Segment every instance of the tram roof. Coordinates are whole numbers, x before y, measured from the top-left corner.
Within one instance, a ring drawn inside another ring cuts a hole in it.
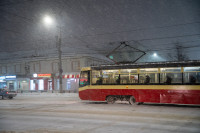
[[[177,62],[173,61],[169,62],[153,62],[139,63],[135,63],[121,64],[117,64],[103,65],[97,66],[93,66],[90,68],[94,70],[109,69],[125,69],[142,68],[151,68],[168,67],[185,67],[200,66],[200,60],[192,60],[190,61],[181,61]]]

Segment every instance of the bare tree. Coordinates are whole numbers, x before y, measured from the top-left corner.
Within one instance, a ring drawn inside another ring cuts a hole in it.
[[[184,54],[184,48],[178,41],[175,45],[176,49],[176,56],[175,56],[177,61],[184,61],[189,59],[187,55],[186,54],[185,52]]]

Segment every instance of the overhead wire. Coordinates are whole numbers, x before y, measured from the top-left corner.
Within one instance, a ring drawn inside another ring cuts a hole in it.
[[[5,31],[12,32],[12,33],[23,34],[19,32],[12,29],[13,30],[9,29],[6,29],[8,28],[2,27],[0,24],[0,29],[1,29]]]
[[[197,22],[191,22],[179,24],[171,25],[163,26],[159,26],[147,28],[141,28],[128,30],[120,31],[112,32],[100,33],[89,35],[91,34],[85,35],[81,35],[80,37],[95,36],[103,36],[109,34],[117,34],[125,32],[131,32],[143,30],[148,30],[153,29],[164,28],[173,27],[187,25],[192,24],[196,24],[200,23],[200,21],[195,21]]]
[[[17,15],[19,14],[12,13],[2,9],[0,9],[0,11],[13,16],[16,17],[20,18],[21,19],[25,20],[29,22],[33,22],[33,19],[28,18],[23,16]]]
[[[178,42],[180,41],[167,43],[163,43],[155,44],[157,43],[151,44],[151,46],[154,45],[161,45],[159,46],[166,45],[174,44],[181,43],[179,44],[186,43],[199,42],[200,40],[200,39],[196,40],[184,41]],[[144,45],[145,45],[145,44],[144,43]]]
[[[184,23],[180,24],[173,25],[163,26],[154,27],[148,28],[144,28],[129,30],[125,31],[113,32],[101,34],[95,34],[93,35],[92,36],[104,35],[109,34],[114,34],[124,32],[130,32],[140,30],[145,30],[157,28],[163,28],[176,26],[185,25],[197,23],[200,23],[200,22],[197,21],[197,22]],[[22,16],[12,13],[8,12],[4,10],[0,9],[0,11],[7,13],[14,16],[25,20],[29,22],[34,23],[34,20],[26,17]],[[194,36],[192,35],[185,35],[181,36],[169,37],[153,38],[146,39],[136,40],[139,41],[143,41],[150,40],[161,39],[172,38],[181,37],[190,36]],[[63,10],[64,6],[65,7],[64,4],[59,13],[60,14],[61,14]],[[80,36],[78,37],[82,37],[91,36],[91,35],[82,35]],[[200,35],[200,34],[194,34],[196,35]],[[127,40],[130,41],[132,40]],[[133,41],[135,41],[134,39]]]
[[[158,40],[163,39],[176,38],[188,37],[195,36],[199,36],[200,34],[187,34],[189,35],[185,35],[173,36],[165,37],[151,38],[141,39],[135,40],[137,39],[131,40],[124,40],[127,42],[135,42],[136,41],[140,43],[141,41],[152,40]],[[95,45],[99,45],[104,44],[106,43],[92,43]],[[87,41],[87,43],[88,43],[88,42]]]
[[[137,41],[141,41],[154,40],[164,39],[175,38],[185,37],[192,36],[199,36],[200,34],[190,34],[188,35],[184,35],[174,36],[164,37],[150,38],[137,40]],[[133,41],[135,40],[131,40],[129,41]]]
[[[84,41],[81,39],[80,38],[88,36],[96,36],[103,35],[112,34],[116,34],[126,32],[131,32],[141,30],[146,30],[158,28],[165,28],[169,27],[180,26],[192,24],[200,23],[200,22],[188,22],[190,23],[185,23],[172,25],[164,26],[160,26],[147,28],[143,28],[128,30],[116,32],[109,32],[101,34],[100,32],[100,34],[88,35],[84,35],[77,37],[72,36],[74,37],[74,38],[86,44],[90,44],[89,43]],[[200,34],[191,34],[193,35],[188,35],[176,36],[166,37],[150,38],[138,40],[137,41],[142,41],[153,40],[162,39],[177,38],[191,36],[195,36],[200,35]],[[29,22],[33,22],[34,24],[34,21],[33,20],[26,17],[11,13],[4,11],[5,12],[9,14],[11,14],[17,17],[25,20]],[[24,43],[31,43],[32,41],[26,40],[28,41],[20,42],[11,42],[16,44],[17,43],[23,44]],[[61,14],[65,6],[64,4],[59,13],[60,14]],[[46,41],[55,40],[53,39],[44,39],[46,40],[42,40],[42,41]],[[41,41],[41,40],[40,38],[40,40],[36,40],[32,42],[38,41]],[[136,40],[127,40],[130,41],[134,41]],[[9,30],[12,32],[14,31]],[[1,11],[3,10],[1,9],[0,9]],[[9,31],[8,29],[7,31]],[[103,44],[102,42],[101,44]]]
[[[49,38],[47,39],[40,40],[34,41],[29,41],[17,42],[13,42],[14,44],[18,43],[16,44],[20,43],[18,44],[27,43],[32,43],[37,42],[37,43],[41,41],[53,41],[56,39]],[[132,41],[129,40],[126,42],[131,42],[136,40],[130,40]],[[185,41],[188,42],[195,42],[193,41]],[[155,51],[153,50],[146,50],[149,51]],[[169,44],[174,44],[172,43],[166,43]],[[181,36],[181,37],[185,37],[186,36]],[[185,42],[181,42],[179,43],[183,43]],[[79,40],[81,41],[80,38]],[[189,35],[185,35],[187,36]],[[74,38],[76,38],[75,36]],[[68,43],[70,43],[69,41]],[[198,43],[198,40],[197,41]],[[82,42],[83,42],[83,41],[82,40]],[[85,43],[86,43],[86,42],[85,41]],[[9,44],[10,44],[10,43],[9,42]],[[95,49],[94,48],[94,50],[95,50]]]
[[[20,0],[20,2],[11,2],[0,4],[0,6],[7,6],[21,4],[25,2],[32,1],[34,0],[23,0],[25,1]],[[17,0],[15,0],[15,1],[16,1]]]
[[[154,49],[148,50],[145,52],[158,51],[167,51],[177,49],[175,48],[167,48],[163,49]],[[185,47],[187,46],[183,46],[180,48],[185,49],[191,48],[200,47],[200,45],[192,45],[194,46],[189,46]]]
[[[146,39],[136,40],[139,41],[144,41],[148,40],[163,39],[169,38],[184,37],[189,36],[200,35],[200,34],[192,34],[194,35],[190,35],[174,36],[168,37],[152,38]],[[0,9],[0,11],[2,11],[9,14],[22,19],[26,20],[26,21],[34,23],[33,19],[32,19],[22,16],[12,13],[8,12],[4,10]],[[172,25],[160,27],[153,27],[156,28],[163,28],[175,26],[185,25],[197,23],[200,23],[200,22],[192,22],[190,23],[186,23],[182,24]],[[115,32],[109,33],[110,34],[114,34],[122,32],[130,32],[138,30],[142,30],[153,29],[151,28],[142,28],[140,29],[136,29],[125,31]],[[103,35],[108,34],[108,33],[104,33],[106,34],[96,34],[92,36],[94,36]],[[83,37],[90,36],[92,35],[85,35],[81,36],[78,37]],[[61,14],[63,9],[61,9],[59,13],[60,14]],[[134,40],[127,40],[130,41],[136,41]],[[63,7],[64,9],[64,6]]]

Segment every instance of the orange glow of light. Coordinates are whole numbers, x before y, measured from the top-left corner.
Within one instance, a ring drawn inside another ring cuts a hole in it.
[[[38,77],[51,77],[51,74],[38,74]]]

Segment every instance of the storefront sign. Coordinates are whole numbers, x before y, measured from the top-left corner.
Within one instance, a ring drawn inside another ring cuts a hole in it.
[[[36,78],[41,78],[46,77],[50,78],[51,76],[51,74],[33,74],[33,77]]]
[[[37,74],[33,74],[33,76],[35,79],[38,75]]]
[[[37,74],[37,77],[51,77],[51,74]]]
[[[12,75],[8,76],[5,76],[6,79],[15,79],[16,77],[16,75]]]
[[[78,73],[78,75],[68,74],[70,75],[64,75],[63,78],[79,78],[80,77]]]
[[[5,82],[4,79],[5,81],[5,76],[0,76],[0,82]]]
[[[0,80],[4,80],[5,78],[5,76],[0,76]]]

